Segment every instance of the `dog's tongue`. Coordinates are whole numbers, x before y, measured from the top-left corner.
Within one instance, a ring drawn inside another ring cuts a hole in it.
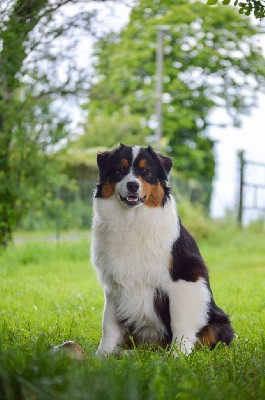
[[[134,196],[128,196],[127,199],[127,201],[132,202],[138,201],[138,197]]]

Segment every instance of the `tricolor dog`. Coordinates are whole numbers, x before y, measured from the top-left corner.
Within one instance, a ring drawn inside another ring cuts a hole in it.
[[[215,304],[209,282],[207,268],[194,239],[182,224],[178,216],[175,202],[168,184],[168,179],[172,164],[171,159],[155,152],[151,147],[145,148],[137,146],[132,147],[122,145],[118,148],[98,154],[99,179],[94,198],[93,236],[92,243],[92,259],[104,288],[105,298],[103,321],[103,334],[97,353],[102,354],[117,353],[132,337],[134,344],[157,344],[162,346],[173,345],[178,350],[188,355],[197,343],[203,343],[213,349],[219,341],[229,345],[234,335],[228,316]]]

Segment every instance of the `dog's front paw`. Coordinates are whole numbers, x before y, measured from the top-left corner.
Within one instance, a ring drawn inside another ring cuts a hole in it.
[[[96,356],[101,357],[105,357],[111,355],[119,355],[121,353],[122,349],[121,347],[117,345],[115,348],[110,348],[103,346],[100,345],[97,350],[96,352]]]
[[[99,348],[98,348],[95,354],[96,356],[100,358],[102,357],[106,357],[112,353],[110,352],[108,352],[103,350]]]
[[[188,339],[186,339],[182,338],[180,341],[176,340],[172,346],[170,353],[176,358],[180,356],[181,355],[187,355],[191,354],[194,348],[194,346],[193,342]]]

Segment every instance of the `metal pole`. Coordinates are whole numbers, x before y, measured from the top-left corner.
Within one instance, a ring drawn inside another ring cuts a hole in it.
[[[157,118],[156,137],[156,146],[158,151],[162,150],[161,149],[162,127],[162,106],[163,84],[163,42],[164,36],[166,32],[170,28],[167,26],[157,26],[157,42],[156,65],[156,93],[156,114]]]
[[[242,227],[243,221],[243,206],[244,202],[243,198],[244,192],[244,170],[245,164],[244,155],[244,151],[242,150],[238,152],[239,166],[239,194],[238,213],[238,222],[241,227]]]
[[[60,204],[60,188],[59,185],[56,189],[56,199],[57,203],[56,210],[56,242],[58,246],[60,243],[60,239],[61,221]]]

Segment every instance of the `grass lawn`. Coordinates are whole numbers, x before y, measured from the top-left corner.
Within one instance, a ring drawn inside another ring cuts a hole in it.
[[[35,242],[12,245],[0,258],[0,399],[27,399],[68,400],[111,399],[216,399],[265,399],[265,237],[264,232],[238,231],[227,231],[223,229],[200,243],[201,251],[210,269],[211,282],[216,301],[231,317],[232,323],[238,336],[230,348],[220,346],[213,351],[203,348],[187,356],[176,358],[162,350],[153,351],[137,349],[132,355],[99,359],[94,356],[101,334],[101,318],[103,303],[103,293],[89,260],[89,238],[74,242],[63,242],[59,247],[54,243]],[[88,357],[83,362],[71,361],[65,356],[51,356],[48,351],[50,345],[55,345],[70,339],[77,341],[87,351]]]

